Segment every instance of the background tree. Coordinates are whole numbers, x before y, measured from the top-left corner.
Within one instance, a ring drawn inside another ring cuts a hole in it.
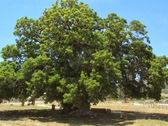
[[[151,66],[149,70],[149,83],[148,88],[149,86],[149,97],[154,98],[158,101],[159,99],[160,101],[162,89],[164,89],[167,84],[168,78],[168,68],[167,70],[168,59],[164,56],[154,56],[153,60],[151,62]]]
[[[15,88],[16,90],[16,84],[15,86],[16,79],[15,64],[15,62],[12,62],[4,61],[0,63],[0,101],[2,102],[4,100],[10,100],[11,98],[16,96],[15,93],[16,93]]]
[[[123,73],[123,78],[121,86],[123,89],[125,96],[126,97],[133,98],[137,98],[146,97],[147,95],[147,81],[146,81],[148,77],[148,70],[150,67],[150,60],[152,60],[153,52],[152,54],[152,49],[150,45],[149,37],[147,36],[147,32],[145,29],[146,27],[138,21],[134,20],[130,22],[129,26],[128,35],[129,33],[128,42],[128,51],[123,58],[124,58],[124,60],[123,64],[121,64],[123,69],[121,70]]]
[[[121,80],[118,82],[119,86],[121,92],[123,92],[123,97],[128,98],[138,98],[147,96],[146,91],[146,82],[149,66],[150,68],[150,61],[152,58],[152,49],[150,45],[149,37],[147,35],[147,31],[144,29],[146,28],[143,24],[136,20],[131,21],[129,25],[126,20],[113,13],[108,15],[105,22],[106,29],[104,33],[104,34],[107,38],[108,46],[108,50],[111,51],[111,52],[114,57],[116,62],[120,63],[120,69],[122,76]]]

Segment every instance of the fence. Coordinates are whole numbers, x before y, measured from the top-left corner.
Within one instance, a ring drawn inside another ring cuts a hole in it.
[[[168,110],[168,104],[164,103],[145,103],[142,105],[147,106],[153,108],[166,109]]]

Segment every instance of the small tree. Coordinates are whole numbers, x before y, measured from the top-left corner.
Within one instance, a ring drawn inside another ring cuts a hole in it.
[[[14,62],[12,62],[4,61],[0,63],[0,99],[2,103],[2,100],[10,100],[11,98],[16,96],[15,93],[16,93],[15,90],[16,86],[15,88],[16,76],[15,67],[16,63]]]
[[[163,90],[167,84],[168,78],[168,68],[167,70],[168,59],[164,56],[154,56],[153,60],[151,62],[151,66],[149,70],[149,82],[148,86],[149,90],[149,97],[154,98],[155,98],[156,101],[159,101],[161,97],[162,88]]]

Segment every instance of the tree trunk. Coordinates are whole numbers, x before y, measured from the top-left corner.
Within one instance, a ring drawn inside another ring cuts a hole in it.
[[[79,107],[79,111],[81,111],[83,113],[90,111],[90,103],[87,102],[87,100],[83,100],[81,106]]]
[[[67,103],[62,103],[61,105],[63,109],[63,113],[66,114],[71,113],[69,112],[73,112],[72,111],[73,104]]]
[[[21,106],[24,106],[25,105],[25,101],[23,101],[25,100],[21,101]]]
[[[86,100],[88,99],[82,99],[80,106],[76,107],[79,108],[74,111],[70,113],[73,115],[84,116],[92,116],[93,114],[93,113],[90,108],[90,103]]]

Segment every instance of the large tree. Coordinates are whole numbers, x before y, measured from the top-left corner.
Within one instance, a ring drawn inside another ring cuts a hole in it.
[[[18,20],[17,21],[14,33],[17,37],[16,45],[8,45],[2,49],[2,55],[4,60],[16,63],[11,67],[6,67],[16,75],[16,81],[8,84],[14,85],[15,92],[15,96],[20,99],[23,103],[29,96],[34,104],[35,99],[42,96],[46,102],[58,101],[62,105],[64,110],[68,112],[71,107],[77,107],[81,113],[89,111],[91,104],[95,104],[106,99],[109,94],[114,97],[118,97],[118,89],[120,89],[124,96],[130,98],[136,97],[137,98],[149,96],[148,93],[150,85],[154,85],[154,79],[149,79],[149,74],[154,75],[150,69],[152,69],[153,54],[147,34],[146,28],[143,24],[136,20],[134,20],[129,23],[124,19],[113,13],[109,14],[105,19],[100,18],[87,4],[80,3],[76,0],[61,0],[60,2],[56,1],[51,8],[45,10],[42,16],[36,20],[31,18],[23,17]],[[166,72],[162,75],[165,77]],[[2,83],[3,86],[6,83]],[[15,68],[13,72],[13,67]]]
[[[37,20],[30,19],[26,17],[22,18],[18,20],[16,25],[14,34],[18,36],[17,45],[19,51],[21,55],[20,59],[22,59],[23,63],[18,73],[22,75],[20,80],[24,80],[26,87],[30,87],[31,93],[31,97],[36,98],[44,95],[46,102],[49,101],[57,100],[65,107],[71,105],[77,107],[82,111],[89,110],[91,103],[95,104],[99,101],[105,99],[107,95],[111,94],[115,94],[117,90],[116,83],[120,77],[119,64],[116,62],[114,62],[114,58],[110,51],[106,50],[108,45],[105,41],[107,40],[102,33],[104,29],[103,19],[102,19],[91,9],[87,5],[83,3],[79,3],[75,0],[74,1],[70,0],[71,1],[61,1],[60,4],[56,3],[50,8],[45,10],[42,16]],[[51,60],[43,64],[46,58],[48,58]],[[41,57],[41,60],[38,58]]]

